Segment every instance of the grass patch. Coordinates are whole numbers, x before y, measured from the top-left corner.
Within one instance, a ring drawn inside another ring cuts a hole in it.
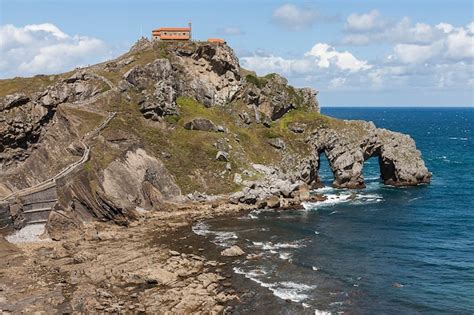
[[[54,84],[70,75],[72,73],[70,72],[58,75],[37,75],[33,77],[17,77],[10,79],[6,79],[0,80],[0,97],[19,92],[23,93],[28,94],[44,90],[50,85]]]
[[[82,136],[88,132],[92,130],[102,122],[105,118],[105,116],[92,112],[79,109],[81,108],[76,108],[61,106],[60,109],[62,111],[70,118],[76,118],[70,120],[78,132],[79,135]]]
[[[245,78],[247,82],[252,84],[259,88],[263,88],[268,82],[268,80],[264,77],[259,77],[252,74],[247,74],[245,77]]]

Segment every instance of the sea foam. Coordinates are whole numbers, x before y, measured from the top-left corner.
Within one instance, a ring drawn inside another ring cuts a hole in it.
[[[284,300],[290,300],[294,302],[301,302],[305,300],[309,297],[307,292],[317,287],[314,285],[309,285],[301,283],[297,283],[292,281],[274,282],[275,283],[266,282],[260,279],[258,275],[256,275],[255,270],[245,271],[241,268],[237,267],[232,268],[236,274],[240,274],[249,279],[257,283],[263,287],[268,288],[275,296]]]
[[[215,244],[222,247],[228,247],[235,244],[238,237],[236,233],[231,231],[227,232],[228,231],[211,231],[209,225],[204,222],[198,222],[192,226],[192,231],[196,234],[202,236],[212,236],[215,238],[211,241]]]

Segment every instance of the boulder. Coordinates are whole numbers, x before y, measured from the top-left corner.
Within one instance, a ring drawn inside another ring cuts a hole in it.
[[[293,198],[297,198],[301,201],[304,201],[309,199],[310,197],[310,188],[308,184],[304,183],[297,185],[296,191],[295,189],[292,193]]]
[[[279,208],[280,206],[280,198],[276,196],[273,195],[266,199],[266,203],[268,208]]]
[[[229,153],[224,151],[218,151],[216,155],[216,160],[221,161],[225,161],[225,162],[229,161]]]
[[[239,173],[235,173],[233,178],[233,182],[236,184],[240,185],[242,182],[242,178],[240,174]]]
[[[270,145],[277,149],[284,149],[285,147],[285,142],[280,138],[272,138],[274,139],[270,139],[268,142]]]
[[[228,248],[220,252],[222,256],[231,257],[241,256],[245,254],[245,253],[239,246],[235,245],[233,246]]]
[[[306,124],[297,122],[295,123],[289,124],[288,127],[289,130],[295,133],[303,133],[307,127]]]
[[[10,109],[14,107],[23,105],[29,102],[31,100],[23,93],[13,93],[15,94],[5,96],[0,102],[0,111]]]
[[[188,130],[209,131],[219,131],[218,128],[211,120],[202,118],[196,118],[184,124],[184,128]]]

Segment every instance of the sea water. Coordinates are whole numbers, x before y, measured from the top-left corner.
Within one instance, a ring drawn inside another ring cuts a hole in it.
[[[364,172],[367,188],[355,191],[357,197],[348,199],[352,191],[327,187],[317,190],[329,197],[322,203],[305,203],[301,209],[289,211],[258,210],[239,218],[222,218],[198,223],[193,228],[194,232],[220,247],[238,244],[245,252],[260,255],[258,259],[235,261],[233,271],[256,284],[264,292],[269,292],[279,300],[302,305],[303,309],[313,313],[388,314],[474,314],[474,151],[474,110],[470,108],[323,108],[322,113],[338,118],[371,120],[379,127],[409,134],[414,138],[427,166],[433,175],[431,184],[407,188],[386,187],[381,183],[377,157],[365,161]],[[321,175],[324,182],[329,186],[333,178],[326,161],[322,162]],[[262,311],[258,297],[246,303],[245,310]],[[284,313],[285,303],[278,312]]]

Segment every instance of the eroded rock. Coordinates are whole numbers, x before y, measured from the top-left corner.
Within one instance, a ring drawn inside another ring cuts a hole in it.
[[[353,122],[347,122],[348,126],[335,129],[317,129],[312,136],[312,142],[315,148],[315,169],[319,170],[319,156],[324,153],[334,174],[333,186],[344,188],[361,188],[365,187],[362,170],[364,161],[372,157],[378,157],[380,167],[381,177],[385,184],[397,186],[411,186],[430,182],[431,174],[426,167],[421,157],[421,153],[416,148],[415,142],[410,136],[384,129],[376,128],[373,123],[358,121]]]
[[[245,253],[239,246],[235,245],[233,246],[228,248],[220,252],[222,256],[230,257],[241,256],[245,254]]]

